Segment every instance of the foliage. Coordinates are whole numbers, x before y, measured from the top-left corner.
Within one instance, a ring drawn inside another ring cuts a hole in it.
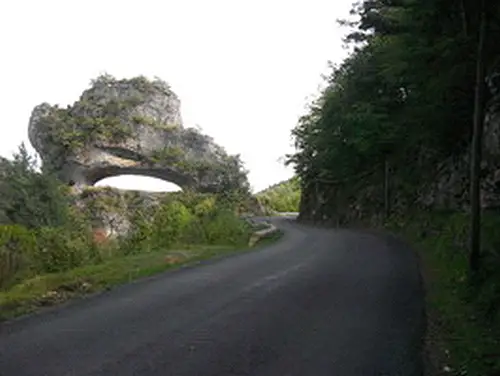
[[[88,261],[92,253],[90,238],[89,234],[81,233],[77,231],[67,231],[67,229],[54,227],[42,227],[33,232],[36,240],[36,245],[35,252],[31,255],[33,264],[34,271],[40,273],[64,271],[79,266]]]
[[[196,245],[222,245],[237,246],[246,245],[251,230],[234,209],[240,196],[237,190],[231,192],[232,201],[226,199],[228,195],[201,194],[190,191],[179,192],[161,196],[159,203],[148,206],[137,192],[122,192],[108,188],[87,187],[77,196],[55,178],[49,169],[37,170],[36,161],[22,145],[13,160],[0,160],[0,219],[0,289],[10,288],[29,278],[48,273],[60,273],[88,265],[99,264],[128,253],[144,253]],[[96,240],[96,230],[103,231],[96,222],[105,213],[116,213],[129,218],[132,224],[131,234],[118,240],[106,240],[105,233],[99,235],[102,239]]]
[[[182,168],[188,170],[193,170],[187,162],[186,163],[185,151],[181,148],[177,146],[171,146],[158,150],[154,150],[150,158],[153,162],[174,167]]]
[[[410,227],[431,235],[425,235],[431,263],[442,268],[437,287],[445,292],[440,297],[443,319],[449,322],[450,342],[456,341],[455,356],[465,364],[457,372],[480,375],[495,374],[491,369],[477,367],[483,360],[477,354],[492,345],[489,333],[483,332],[486,345],[473,343],[482,340],[481,335],[470,335],[467,331],[474,326],[466,316],[498,311],[498,267],[489,269],[489,262],[498,266],[498,255],[485,251],[491,242],[497,248],[496,235],[486,232],[492,218],[483,224],[485,256],[488,260],[474,280],[468,279],[465,243],[469,231],[465,213],[444,217],[437,214],[438,200],[424,206],[423,200],[435,185],[437,176],[446,176],[440,169],[446,162],[460,160],[469,154],[474,107],[474,89],[476,82],[476,65],[483,66],[490,77],[497,75],[500,52],[496,37],[500,29],[500,2],[484,0],[487,11],[487,27],[484,59],[479,59],[476,52],[480,39],[481,7],[472,1],[430,0],[362,0],[355,5],[352,13],[358,19],[344,23],[354,28],[345,40],[352,48],[352,52],[346,60],[332,69],[326,80],[326,87],[301,118],[293,131],[297,151],[287,159],[294,166],[302,185],[300,218],[331,221],[335,223],[380,222],[391,214],[404,224],[397,229],[405,232]],[[454,197],[456,211],[468,204],[461,197]],[[458,190],[468,190],[469,179],[463,179]],[[432,213],[429,218],[415,217],[420,210]],[[493,93],[488,93],[479,107],[491,102]],[[474,291],[474,301],[462,294],[465,290]],[[478,79],[479,88],[485,83]],[[498,354],[491,346],[488,351]]]
[[[287,180],[273,185],[262,191],[257,193],[256,196],[260,203],[265,207],[275,212],[298,212],[299,210],[300,197],[301,191],[299,179],[296,177]]]
[[[32,233],[25,227],[18,225],[2,225],[0,228],[0,287],[9,284],[19,272],[26,268],[27,261],[26,258],[33,254],[36,246],[35,238]]]
[[[474,53],[475,39],[471,27],[478,16],[474,6],[465,10],[472,24],[465,31],[463,23],[464,10],[459,2],[416,1],[406,0],[395,2],[374,0],[360,2],[355,10],[359,18],[354,31],[346,39],[355,46],[353,52],[342,64],[334,67],[327,79],[327,85],[293,131],[297,152],[289,157],[288,163],[293,163],[306,191],[312,192],[317,184],[323,184],[321,191],[354,193],[370,186],[383,186],[385,177],[385,166],[389,164],[392,191],[398,191],[398,200],[404,201],[406,206],[413,205],[418,188],[434,179],[434,173],[439,162],[465,152],[469,143],[472,117],[475,58]],[[363,194],[366,199],[375,202],[375,212],[382,206],[383,195],[367,197]],[[329,195],[326,199],[336,201],[335,195]],[[325,202],[333,208],[339,204]],[[493,46],[490,55],[494,55]]]
[[[152,93],[160,92],[166,95],[174,95],[169,84],[157,77],[151,80],[146,77],[142,75],[135,77],[131,79],[123,79],[119,80],[110,74],[106,73],[100,75],[95,79],[91,80],[91,87],[107,87],[121,85],[129,85],[141,92],[145,94]]]
[[[37,162],[35,158],[29,155],[23,143],[11,161],[4,160],[1,167],[2,175],[0,182],[0,217],[2,224],[18,224],[30,228],[46,226],[61,226],[69,220],[69,199],[66,191],[50,171],[37,172]]]
[[[179,130],[180,126],[176,124],[164,124],[151,117],[143,116],[139,115],[135,114],[137,115],[132,115],[132,120],[135,124],[140,125],[145,125],[169,131]]]
[[[115,142],[119,142],[124,140],[131,136],[132,131],[128,125],[121,120],[120,116],[122,111],[137,103],[121,102],[115,99],[110,99],[106,103],[94,102],[82,99],[76,107],[64,109],[54,106],[47,115],[41,118],[41,127],[44,131],[43,137],[49,137],[49,146],[57,148],[51,151],[61,158],[82,149],[86,146],[94,142],[111,140]]]
[[[241,245],[247,241],[251,230],[245,222],[239,219],[233,207],[228,202],[224,203],[216,196],[204,194],[196,194],[190,191],[168,195],[153,213],[140,213],[140,218],[134,218],[136,232],[132,235],[129,245],[129,252],[147,249],[169,248],[186,244]]]
[[[167,202],[160,206],[156,212],[151,225],[151,234],[148,240],[157,246],[169,247],[173,244],[178,243],[182,235],[189,224],[193,220],[190,212],[183,204],[177,201],[170,201],[172,202]]]
[[[250,226],[246,222],[239,220],[235,220],[235,214],[233,211],[226,209],[213,210],[209,215],[202,216],[201,220],[203,224],[205,241],[209,244],[218,244],[241,245],[248,240],[251,230]]]
[[[386,227],[403,234],[418,247],[425,265],[429,287],[427,297],[429,307],[427,312],[438,316],[439,324],[431,335],[441,337],[450,353],[450,358],[446,365],[451,366],[452,374],[483,375],[496,375],[500,370],[500,363],[497,356],[500,345],[500,276],[498,272],[500,265],[500,255],[499,250],[500,238],[498,230],[499,218],[497,213],[485,213],[482,232],[484,256],[487,260],[477,282],[471,285],[467,278],[467,251],[468,216],[463,213],[443,213],[435,211],[431,213],[415,213],[410,217],[392,217]]]

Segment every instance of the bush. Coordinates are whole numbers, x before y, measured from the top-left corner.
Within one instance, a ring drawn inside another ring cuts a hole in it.
[[[43,169],[41,173],[37,171],[37,161],[35,157],[29,155],[24,145],[20,145],[18,152],[14,156],[13,160],[3,160],[1,165],[2,181],[0,181],[0,218],[4,224],[18,224],[30,228],[35,228],[45,226],[62,226],[68,221],[69,197],[65,188],[48,169]]]
[[[64,271],[90,262],[95,258],[94,249],[87,234],[70,231],[66,228],[58,228],[44,227],[32,230],[19,225],[1,225],[0,230],[0,288],[10,285],[21,275],[28,276],[38,273],[48,273]]]
[[[234,212],[227,209],[220,209],[202,218],[205,230],[205,239],[208,244],[231,245],[237,245],[247,241],[250,233],[250,226],[235,215]]]
[[[215,197],[211,196],[213,197],[208,197],[203,199],[199,202],[194,205],[193,212],[196,216],[201,217],[209,215],[214,212],[214,211],[216,207],[216,202]]]
[[[134,220],[135,228],[133,232],[126,241],[125,248],[127,253],[145,252],[160,248],[168,248],[179,243],[185,238],[185,234],[192,226],[195,221],[194,215],[180,201],[170,199],[161,204],[153,214],[146,211],[136,213]]]
[[[231,205],[219,200],[213,195],[209,196],[202,194],[197,195],[192,193],[170,195],[154,213],[144,213],[134,219],[135,231],[130,236],[124,249],[128,252],[143,252],[160,248],[168,249],[175,246],[188,245],[201,245],[205,244],[216,245],[233,245],[247,243],[250,231],[250,227],[236,215]]]
[[[239,245],[247,242],[250,230],[249,226],[237,216],[237,208],[247,196],[241,193],[227,192],[218,195],[197,193],[190,191],[169,194],[158,206],[140,206],[129,218],[133,226],[130,236],[113,242],[104,235],[92,230],[91,211],[81,207],[76,197],[72,196],[69,188],[57,180],[47,169],[37,170],[35,160],[22,145],[12,161],[0,160],[0,170],[2,177],[0,184],[0,258],[0,288],[6,288],[24,279],[40,274],[63,272],[81,266],[103,262],[111,257],[117,257],[132,253],[141,253],[192,245]],[[93,189],[86,189],[87,194]]]
[[[0,225],[0,289],[11,283],[17,275],[29,268],[30,263],[29,256],[35,253],[36,243],[33,232],[22,226],[18,225]]]
[[[47,273],[64,271],[81,265],[91,260],[91,243],[87,235],[61,228],[55,228],[45,227],[36,230],[36,251],[32,258],[37,271],[41,273]]]
[[[178,243],[181,239],[182,235],[188,227],[190,223],[194,218],[187,208],[180,201],[173,201],[162,204],[154,217],[152,225],[153,229],[150,241],[155,247],[168,247]]]

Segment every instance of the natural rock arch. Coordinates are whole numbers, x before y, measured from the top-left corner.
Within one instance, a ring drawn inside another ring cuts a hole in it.
[[[132,175],[126,174],[124,175],[117,175],[105,178],[96,182],[94,187],[109,188],[131,191],[153,192],[160,193],[169,193],[182,191],[183,188],[173,182],[158,178],[151,177],[143,175],[138,175],[134,174]]]
[[[248,188],[247,178],[238,156],[230,156],[209,137],[192,128],[184,128],[180,112],[180,100],[165,82],[158,79],[151,81],[143,77],[138,77],[127,80],[118,80],[105,74],[93,81],[91,87],[82,93],[78,101],[64,109],[44,103],[35,107],[30,118],[28,138],[41,157],[44,164],[50,165],[63,181],[78,188],[94,185],[98,181],[108,177],[127,174],[149,176],[173,182],[183,188],[189,188],[202,192],[215,192],[239,187]]]
[[[107,178],[125,175],[133,175],[156,178],[167,182],[171,182],[182,188],[196,187],[196,180],[167,167],[150,168],[141,166],[125,167],[117,165],[110,165],[108,166],[73,166],[72,170],[67,173],[70,177],[70,181],[75,183],[72,185],[89,186],[93,186],[97,183]]]

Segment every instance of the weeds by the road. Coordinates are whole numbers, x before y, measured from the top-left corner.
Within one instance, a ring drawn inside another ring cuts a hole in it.
[[[394,220],[389,227],[407,236],[419,249],[426,278],[427,290],[427,301],[429,321],[428,330],[428,344],[436,354],[430,354],[435,356],[436,374],[491,376],[500,374],[500,242],[499,221],[496,216],[484,215],[482,232],[484,248],[483,269],[480,277],[475,281],[470,281],[467,274],[467,245],[468,223],[466,215],[459,213],[435,214],[429,215],[414,216],[409,220]]]
[[[139,278],[153,275],[170,269],[188,265],[205,260],[250,250],[252,248],[245,246],[238,247],[230,246],[185,246],[178,250],[156,251],[147,253],[133,254],[123,257],[115,257],[100,264],[88,265],[62,272],[39,275],[23,281],[4,291],[0,291],[0,321],[31,312],[40,308],[57,304],[75,298],[110,288]],[[283,234],[279,231],[271,237],[263,239],[256,247],[262,247],[278,240]]]

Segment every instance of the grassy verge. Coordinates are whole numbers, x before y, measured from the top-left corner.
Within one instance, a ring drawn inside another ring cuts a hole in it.
[[[482,273],[478,280],[471,283],[467,274],[467,216],[457,213],[447,214],[436,214],[414,217],[409,220],[392,223],[390,227],[406,236],[418,249],[421,257],[423,271],[427,289],[427,312],[428,316],[427,351],[432,364],[430,375],[464,375],[491,376],[500,374],[500,247],[499,219],[491,215],[484,216],[482,229],[484,262]]]
[[[22,282],[5,291],[0,291],[0,322],[17,316],[35,311],[40,308],[53,305],[88,294],[104,290],[139,278],[153,275],[174,268],[209,259],[216,258],[265,246],[278,240],[282,236],[282,232],[278,232],[272,236],[261,241],[255,247],[213,246],[193,246],[183,247],[178,250],[158,251],[114,258],[97,265],[89,265],[73,269],[65,272],[40,275]]]

